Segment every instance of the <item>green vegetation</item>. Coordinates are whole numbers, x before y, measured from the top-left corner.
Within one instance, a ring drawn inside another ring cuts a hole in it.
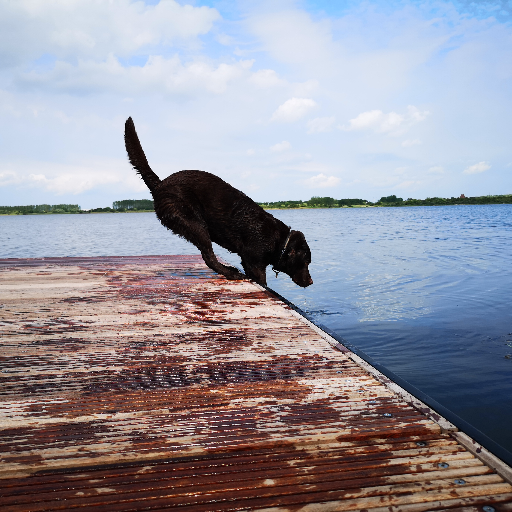
[[[50,213],[54,214],[77,213],[81,213],[81,209],[79,205],[63,204],[53,205],[43,204],[41,205],[11,206],[0,206],[0,214],[22,215],[33,214],[43,214]]]
[[[338,204],[340,207],[345,206],[350,206],[348,207],[355,206],[362,206],[370,204],[372,204],[366,200],[360,199],[338,199]]]
[[[413,206],[465,205],[478,204],[512,204],[512,194],[506,195],[493,195],[473,197],[465,197],[463,193],[460,197],[442,198],[437,197],[424,199],[424,200],[409,198],[405,200],[403,198],[393,195],[382,197],[375,203],[361,199],[336,199],[329,197],[320,197],[314,196],[308,201],[284,201],[261,203],[257,203],[264,208],[271,209],[302,208],[332,208],[360,206],[392,207]]]
[[[403,198],[397,198],[396,195],[389,195],[391,196],[381,197],[381,199],[377,202],[386,205],[390,204],[395,205],[399,205],[403,202]]]
[[[322,197],[314,196],[308,201],[281,201],[275,202],[257,203],[264,208],[271,209],[302,208],[337,208],[345,206],[356,206],[372,205],[368,201],[361,199],[339,199],[339,200],[329,197]]]
[[[14,206],[0,206],[0,215],[17,215],[40,214],[49,214],[70,213],[74,214],[119,212],[136,211],[154,211],[154,206],[153,201],[148,199],[134,200],[127,200],[115,201],[111,207],[96,208],[88,210],[82,210],[80,206],[67,204],[51,205],[46,204],[38,205]]]
[[[362,199],[336,199],[329,197],[322,197],[314,196],[308,201],[294,200],[259,203],[258,204],[266,209],[319,208],[362,207],[388,207],[421,206],[462,205],[489,204],[512,204],[512,194],[504,195],[494,195],[471,197],[465,197],[463,193],[460,197],[442,198],[438,197],[428,198],[423,200],[410,198],[404,199],[393,195],[382,197],[375,203]],[[153,201],[148,199],[141,200],[127,200],[115,201],[111,207],[97,208],[83,211],[79,205],[63,204],[53,205],[0,206],[0,215],[56,214],[68,214],[134,212],[141,212],[154,211]]]
[[[442,198],[438,197],[428,198],[422,200],[410,198],[404,200],[395,196],[382,197],[375,205],[378,206],[430,206],[453,205],[464,205],[487,204],[512,204],[512,194],[506,195],[494,195],[471,197],[465,197],[463,193],[460,197]]]
[[[88,210],[87,213],[102,213],[115,212],[115,210],[110,207],[107,207],[103,208],[96,208]]]
[[[264,203],[258,203],[261,207],[269,209],[273,209],[277,208],[281,209],[292,208],[303,208],[307,207],[307,203],[300,200],[296,201],[289,200],[289,201],[268,202]]]
[[[154,205],[153,201],[148,199],[137,200],[133,200],[128,200],[114,201],[112,209],[115,211],[154,211]]]

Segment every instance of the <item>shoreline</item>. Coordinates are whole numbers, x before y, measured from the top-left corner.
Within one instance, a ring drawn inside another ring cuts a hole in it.
[[[154,210],[136,210],[134,211],[126,211],[122,212],[118,211],[96,212],[87,211],[69,212],[46,212],[36,213],[38,212],[30,213],[17,213],[19,212],[11,213],[0,213],[0,216],[23,216],[46,215],[81,215],[85,214],[90,215],[88,214],[96,215],[94,214],[116,213],[154,213]]]
[[[412,204],[406,205],[366,205],[338,206],[328,207],[324,206],[304,207],[262,207],[265,211],[272,210],[306,210],[329,209],[337,209],[370,208],[398,208],[421,207],[459,206],[485,206],[494,205],[492,206],[511,204],[511,203],[461,203],[459,204],[424,204],[416,205]],[[85,215],[108,214],[119,214],[126,213],[130,214],[137,213],[154,213],[154,210],[132,210],[130,211],[110,211],[102,212],[96,211],[60,212],[22,213],[18,212],[8,213],[0,213],[0,217],[7,216],[23,216],[46,215]]]

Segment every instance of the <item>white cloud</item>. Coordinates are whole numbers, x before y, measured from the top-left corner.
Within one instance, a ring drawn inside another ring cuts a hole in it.
[[[300,156],[296,161],[289,164],[283,167],[283,169],[294,172],[306,173],[310,174],[319,173],[328,174],[334,171],[332,170],[340,168],[338,166],[326,165],[323,163],[315,160],[311,160],[312,156],[306,152],[301,160]]]
[[[384,10],[360,0],[348,4],[334,15],[307,2],[217,2],[218,11],[187,0],[143,0],[0,0],[0,142],[2,146],[0,193],[3,202],[29,200],[49,203],[53,190],[90,191],[82,196],[70,195],[79,203],[93,197],[128,198],[136,185],[145,191],[143,183],[129,176],[122,139],[123,122],[130,115],[134,117],[151,165],[163,176],[183,168],[202,168],[244,188],[249,181],[261,187],[256,199],[273,200],[285,188],[291,198],[308,192],[303,180],[323,174],[318,183],[340,175],[346,197],[375,197],[384,175],[393,185],[416,179],[418,196],[450,195],[457,182],[467,181],[468,175],[461,172],[484,159],[492,163],[494,193],[512,188],[512,175],[503,158],[512,111],[510,91],[512,25],[490,18],[486,20],[464,14],[451,2],[398,2]],[[123,172],[106,164],[101,167],[82,162],[124,158]],[[283,140],[294,141],[292,150],[272,154],[268,146]],[[302,110],[284,102],[294,98],[317,102]],[[479,195],[477,181],[474,187],[464,185],[466,195]],[[327,134],[340,123],[349,131]],[[243,169],[251,170],[253,178],[238,178]],[[393,170],[405,165],[409,168],[403,175],[393,174]],[[341,173],[340,168],[358,169],[349,176]],[[101,185],[103,172],[114,181]],[[460,161],[458,174],[447,172]],[[444,174],[435,168],[444,165]]]
[[[11,171],[2,171],[4,172],[0,172],[0,186],[6,186],[20,183],[21,181],[19,177],[15,172]]]
[[[397,185],[396,184],[396,188],[405,189],[410,189],[417,185],[419,183],[413,180],[408,180],[402,182]]]
[[[333,129],[333,127],[335,120],[335,116],[331,117],[323,117],[315,118],[309,121],[308,122],[308,133],[312,133],[329,132]]]
[[[428,174],[443,174],[444,172],[444,168],[441,166],[433,166],[428,169]]]
[[[349,125],[340,127],[347,131],[372,130],[377,133],[388,133],[397,135],[403,132],[413,125],[424,120],[429,115],[429,111],[421,111],[415,106],[409,105],[407,108],[407,113],[402,115],[395,112],[390,112],[386,114],[380,110],[373,110],[364,112],[349,121]]]
[[[124,192],[129,191],[138,192],[147,191],[147,187],[143,182],[129,167],[126,161],[122,160],[113,161],[112,160],[91,162],[87,165],[41,164],[27,166],[21,166],[18,170],[0,172],[0,186],[14,185],[39,189],[61,195],[77,195],[93,189],[116,185],[119,190]],[[36,166],[39,172],[29,172]]]
[[[413,146],[422,144],[421,140],[417,139],[407,139],[409,140],[405,140],[401,143],[402,147],[411,147]]]
[[[412,105],[408,105],[407,110],[406,118],[406,122],[410,122],[408,123],[413,124],[420,122],[426,119],[430,113],[429,111],[421,111],[416,107]]]
[[[119,182],[119,177],[109,173],[99,173],[89,170],[85,172],[79,172],[65,173],[55,176],[48,177],[43,174],[29,174],[27,180],[28,184],[43,188],[58,195],[69,194],[76,195],[104,185],[111,185]]]
[[[313,21],[308,13],[298,9],[286,9],[285,2],[276,3],[277,8],[271,9],[272,12],[261,13],[251,17],[247,22],[249,28],[263,43],[266,50],[279,61],[296,64],[300,66],[315,64],[329,60],[332,42],[331,23],[326,18],[319,21]]]
[[[484,172],[491,168],[491,165],[483,161],[476,164],[470,166],[466,168],[463,172],[465,174],[476,174]]]
[[[287,141],[283,141],[280,143],[278,143],[270,147],[270,150],[274,152],[280,152],[288,150],[291,148],[291,144]]]
[[[349,121],[349,126],[345,128],[347,131],[358,130],[373,129],[378,132],[384,132],[397,127],[403,122],[403,117],[393,112],[385,114],[380,110],[374,110],[370,111],[364,112]]]
[[[336,186],[340,183],[340,179],[334,176],[327,176],[323,173],[312,177],[303,182],[309,187],[316,188],[331,188]]]
[[[158,56],[150,57],[143,67],[136,66],[124,67],[112,53],[104,62],[80,61],[75,65],[61,61],[57,62],[52,70],[42,74],[33,72],[18,76],[17,84],[20,87],[71,93],[115,92],[125,94],[155,93],[189,95],[202,91],[206,91],[217,94],[223,93],[230,82],[242,76],[252,64],[253,61],[240,61],[234,64],[221,63],[216,68],[204,61],[197,61],[183,64],[178,54],[168,59]]]
[[[267,88],[274,87],[283,86],[287,85],[287,81],[280,78],[279,77],[275,70],[269,69],[264,69],[256,72],[251,75],[248,82],[251,82],[258,87],[263,88]]]
[[[295,98],[295,97],[286,101],[286,102],[279,106],[272,116],[271,120],[281,122],[294,122],[300,119],[317,106],[316,102],[314,100],[306,98]]]
[[[292,90],[292,95],[295,97],[299,97],[308,96],[312,94],[316,90],[319,88],[319,81],[311,79],[304,82],[294,84]]]
[[[248,149],[247,151],[247,155],[250,156],[256,155],[255,154],[255,150],[253,149]]]
[[[181,5],[173,0],[162,0],[155,6],[129,0],[100,1],[80,0],[17,0],[13,2],[0,1],[0,65],[15,65],[27,59],[50,54],[62,58],[104,59],[110,52],[127,57],[144,48],[150,48],[160,44],[171,45],[176,39],[187,40],[209,32],[216,21],[220,19],[220,13],[215,9],[204,6]]]
[[[225,46],[230,46],[234,44],[235,44],[235,39],[232,37],[226,34],[222,33],[223,34],[219,34],[216,36],[216,40],[221,44]]]

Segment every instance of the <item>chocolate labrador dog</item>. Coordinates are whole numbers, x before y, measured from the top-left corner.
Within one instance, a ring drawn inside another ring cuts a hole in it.
[[[243,193],[213,174],[197,170],[185,170],[177,172],[162,180],[151,170],[139,140],[131,117],[125,122],[125,143],[130,163],[145,182],[153,196],[156,215],[164,226],[195,245],[200,251],[207,266],[228,279],[244,279],[244,275],[235,268],[221,264],[213,252],[212,241],[231,252],[239,255],[247,277],[262,285],[266,285],[266,266],[273,265],[273,271],[287,273],[298,286],[307,287],[313,283],[308,268],[311,261],[310,249],[302,232],[293,230],[267,212]]]

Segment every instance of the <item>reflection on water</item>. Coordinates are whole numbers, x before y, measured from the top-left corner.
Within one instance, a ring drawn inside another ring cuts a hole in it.
[[[358,347],[512,451],[512,293],[512,250],[512,205],[395,208],[347,208],[343,209],[272,211],[288,225],[304,232],[312,251],[311,273],[315,284],[307,289],[298,288],[284,273],[277,279],[269,269],[268,285],[309,313],[319,322],[334,330],[352,345]],[[0,257],[21,257],[162,254],[199,254],[196,248],[165,230],[151,213],[139,214],[65,215],[0,217]],[[235,265],[240,259],[217,247],[216,253]]]
[[[370,274],[364,276],[358,287],[357,295],[354,302],[360,313],[359,321],[385,321],[403,319],[414,319],[431,312],[428,301],[428,296],[421,292],[428,278],[414,277],[409,275],[403,276],[392,274],[379,275],[375,274]],[[407,301],[402,300],[399,291],[406,288],[410,291]]]

